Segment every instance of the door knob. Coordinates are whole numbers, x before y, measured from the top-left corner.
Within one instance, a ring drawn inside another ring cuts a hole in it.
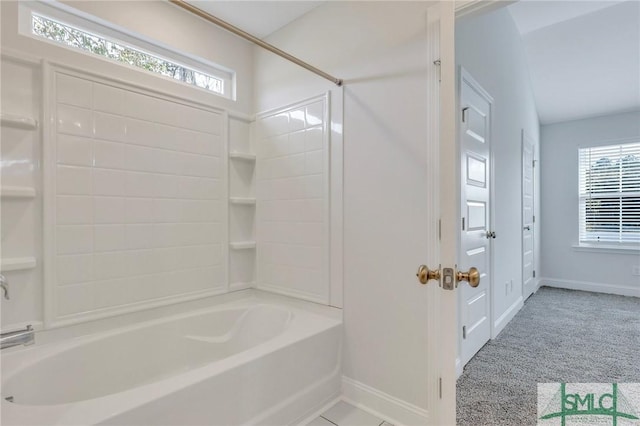
[[[440,270],[431,270],[425,265],[420,265],[418,271],[416,274],[421,284],[427,284],[429,280],[435,280],[439,281],[441,276]]]
[[[496,233],[493,231],[486,231],[485,235],[487,239],[493,238],[494,240],[496,237]]]
[[[477,287],[480,283],[480,273],[477,268],[471,267],[468,272],[464,272],[458,271],[456,274],[456,282],[458,283],[462,281],[467,281],[471,287]]]
[[[524,230],[526,230],[530,231],[531,229],[531,227],[530,226],[526,226],[525,225]]]

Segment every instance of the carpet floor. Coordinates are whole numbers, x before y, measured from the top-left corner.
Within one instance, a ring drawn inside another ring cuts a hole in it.
[[[465,367],[457,383],[457,423],[464,426],[505,425],[535,425],[537,412],[537,383],[573,382],[586,383],[640,382],[640,298],[628,297],[543,287],[527,300],[523,308],[496,338],[488,342]]]

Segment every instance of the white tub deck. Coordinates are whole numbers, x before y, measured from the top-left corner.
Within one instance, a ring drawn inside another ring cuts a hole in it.
[[[251,290],[222,297],[215,297],[67,328],[38,333],[36,346],[10,351],[2,355],[2,425],[143,424],[183,425],[194,424],[290,424],[300,419],[340,392],[341,315],[340,310]],[[13,404],[3,399],[10,396],[14,398]]]

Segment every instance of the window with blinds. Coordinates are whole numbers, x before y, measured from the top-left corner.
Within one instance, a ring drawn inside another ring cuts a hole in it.
[[[581,244],[626,245],[640,247],[640,143],[628,143],[620,145],[611,145],[579,149],[579,198],[580,202],[579,225],[579,239]]]

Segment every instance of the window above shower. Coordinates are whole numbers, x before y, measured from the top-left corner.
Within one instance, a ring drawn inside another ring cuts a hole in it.
[[[234,99],[234,72],[197,57],[187,56],[155,42],[147,40],[102,22],[95,18],[55,2],[29,2],[21,4],[20,19],[20,32],[24,35],[99,57],[154,74],[161,77],[199,88],[230,99]]]

